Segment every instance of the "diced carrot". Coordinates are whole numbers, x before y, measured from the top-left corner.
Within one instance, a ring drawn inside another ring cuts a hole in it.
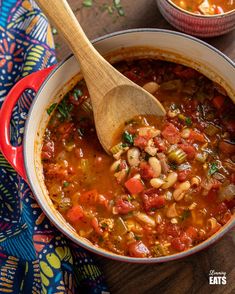
[[[66,215],[69,221],[74,222],[72,223],[79,221],[82,217],[83,219],[84,215],[82,207],[80,205],[76,205],[74,206],[68,210]]]
[[[97,202],[99,194],[98,193],[96,189],[95,189],[88,191],[82,194],[81,195],[79,198],[79,203],[82,204],[93,204]]]
[[[204,135],[196,131],[191,130],[189,138],[191,140],[203,143],[205,142],[205,138]]]
[[[144,190],[144,186],[142,182],[138,179],[133,177],[134,178],[131,178],[125,182],[125,186],[131,194],[137,194],[143,191]]]
[[[213,104],[215,108],[220,109],[221,109],[222,105],[224,104],[225,98],[225,97],[221,95],[218,95],[214,97],[212,101]]]

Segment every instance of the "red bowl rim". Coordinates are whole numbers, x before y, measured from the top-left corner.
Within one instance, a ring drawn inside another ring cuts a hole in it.
[[[231,15],[235,14],[235,9],[233,9],[222,14],[210,15],[202,15],[193,13],[183,9],[178,6],[170,0],[162,0],[165,1],[169,4],[175,9],[182,13],[191,17],[194,17],[200,19],[213,19],[224,18]]]

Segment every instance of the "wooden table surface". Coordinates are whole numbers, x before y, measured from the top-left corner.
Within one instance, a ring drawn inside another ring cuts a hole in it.
[[[99,257],[96,257],[106,277],[111,293],[124,294],[160,293],[169,294],[197,293],[230,294],[235,293],[235,228],[216,244],[205,250],[185,259],[164,264],[146,265],[130,264],[118,262]],[[116,11],[112,12],[106,8],[105,4],[111,5],[113,0],[94,0],[92,7],[88,8],[82,6],[82,0],[70,0],[69,2],[72,8],[86,33],[91,40],[105,34],[125,29],[138,28],[156,28],[173,29],[163,18],[159,12],[155,0],[122,0],[121,2],[126,16],[119,16]],[[206,41],[222,51],[235,61],[235,30],[225,36],[210,39]],[[208,280],[209,270],[214,270],[218,272],[226,272],[227,280],[227,285],[209,285]],[[55,35],[55,40],[57,47],[57,55],[59,61],[70,54],[70,51],[59,35]]]

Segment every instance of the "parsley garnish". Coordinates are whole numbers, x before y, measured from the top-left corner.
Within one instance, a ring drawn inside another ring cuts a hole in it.
[[[73,105],[71,104],[67,104],[66,100],[64,98],[58,106],[58,110],[61,115],[64,119],[67,119],[69,117],[69,113],[72,111],[73,107]]]
[[[218,167],[216,162],[211,163],[209,164],[209,168],[208,175],[210,176],[217,172],[218,171]]]
[[[131,145],[133,145],[134,142],[133,137],[128,131],[125,131],[123,134],[123,140],[127,143]]]
[[[68,187],[70,183],[66,181],[63,183],[63,185],[64,187]]]
[[[190,117],[186,117],[185,119],[185,123],[187,126],[191,126],[192,125],[192,121]]]
[[[187,209],[188,210],[184,210],[181,216],[181,220],[183,221],[191,216],[191,211]]]
[[[82,6],[83,5],[85,7],[92,7],[93,3],[93,0],[83,0]]]
[[[48,115],[50,115],[56,107],[57,105],[57,103],[52,103],[54,104],[51,104],[49,108],[47,110]]]

